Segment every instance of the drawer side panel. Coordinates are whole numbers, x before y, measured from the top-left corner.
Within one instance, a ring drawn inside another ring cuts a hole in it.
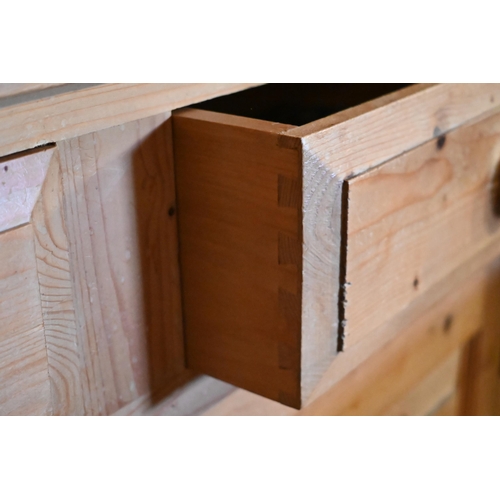
[[[302,240],[301,235],[301,167],[300,148],[283,147],[279,143],[279,133],[283,127],[259,122],[256,127],[237,125],[253,123],[246,119],[224,120],[224,115],[195,111],[190,115],[174,115],[175,165],[179,215],[181,266],[187,358],[189,367],[291,406],[300,406],[300,348]]]

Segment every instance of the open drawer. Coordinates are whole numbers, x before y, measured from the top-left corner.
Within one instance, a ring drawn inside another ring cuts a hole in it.
[[[485,247],[500,240],[500,209],[496,199],[496,170],[500,155],[500,115],[494,115],[500,102],[500,84],[336,85],[326,86],[265,86],[204,103],[204,109],[185,109],[174,113],[173,124],[187,366],[293,407],[301,407],[338,353],[370,336],[371,332],[405,309],[419,296]]]

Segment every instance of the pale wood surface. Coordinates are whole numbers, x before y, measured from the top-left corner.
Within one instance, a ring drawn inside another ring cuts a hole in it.
[[[429,288],[493,241],[500,241],[500,221],[494,212],[491,187],[500,159],[500,114],[473,125],[462,127],[448,134],[444,142],[432,141],[373,170],[349,180],[348,202],[346,294],[345,315],[345,343],[347,349],[405,307],[420,294],[425,294]]]
[[[417,146],[452,130],[475,118],[500,106],[500,84],[441,84],[437,85],[419,84],[398,91],[304,126],[292,129],[286,134],[302,138],[304,150],[314,156],[315,160],[326,167],[335,175],[342,176],[355,174],[365,171]]]
[[[0,98],[15,96],[20,94],[24,94],[35,91],[58,87],[65,84],[57,83],[0,83]]]
[[[47,368],[47,358],[36,261],[33,240],[33,227],[28,225],[0,234],[0,409],[0,415],[46,415],[52,413],[50,386]]]
[[[142,396],[123,407],[114,414],[117,416],[180,416],[201,415],[209,408],[235,390],[234,386],[208,376],[199,376],[184,385],[160,401],[156,401],[147,395]]]
[[[429,415],[439,409],[443,411],[442,405],[452,397],[457,388],[460,356],[461,352],[458,349],[442,363],[438,367],[431,370],[429,374],[412,389],[407,392],[404,396],[386,409],[383,413],[385,415],[406,416],[422,416]]]
[[[318,353],[322,362],[317,364],[307,381],[306,392],[310,394],[328,367],[338,350],[339,320],[339,287],[341,268],[340,264],[342,248],[341,238],[342,190],[335,175],[312,157],[307,150],[303,150],[303,213],[302,230],[303,234],[302,315],[302,327],[309,344],[302,347],[310,356]]]
[[[178,412],[175,401],[165,402],[163,397],[193,376],[184,367],[184,349],[182,335],[174,174],[172,163],[170,114],[166,113],[59,143],[57,148],[30,153],[38,160],[43,155],[45,180],[31,217],[32,224],[1,233],[2,271],[0,286],[5,288],[0,300],[6,315],[14,300],[18,300],[18,309],[2,323],[3,354],[0,369],[5,369],[0,388],[0,411],[11,414],[104,415],[122,410],[126,413]],[[221,397],[233,388],[214,380],[208,387],[219,387]],[[181,395],[182,407],[195,409],[196,405]],[[207,386],[200,384],[199,395],[206,392]]]
[[[462,289],[470,277],[486,271],[489,262],[494,262],[500,253],[500,247],[498,242],[494,242],[469,260],[466,264],[455,270],[443,280],[432,287],[424,294],[419,295],[408,307],[393,317],[386,323],[375,329],[372,333],[344,352],[338,354],[309,398],[309,403],[327,392],[351,371],[374,355],[380,347],[396,337],[401,332],[407,331],[413,324],[419,321],[424,311],[444,301],[447,297],[456,293],[456,289]]]
[[[300,137],[302,142],[303,166],[304,255],[303,262],[303,322],[307,329],[325,332],[340,329],[341,338],[345,319],[342,307],[346,297],[339,295],[339,280],[343,278],[346,247],[341,237],[345,222],[343,204],[348,200],[342,188],[344,179],[355,174],[368,170],[394,157],[498,107],[500,103],[500,85],[469,85],[459,84],[433,85],[422,84],[412,86],[306,125],[285,131],[286,136]],[[338,343],[342,349],[342,337]]]
[[[169,114],[163,114],[58,143],[61,153],[64,203],[77,325],[77,337],[82,375],[84,410],[86,414],[112,414],[142,395],[164,391],[180,377],[185,376],[179,289],[177,236],[173,174],[171,163]]]
[[[42,185],[45,178],[51,157],[54,152],[54,148],[51,147],[19,155],[15,155],[0,159],[0,232],[4,231],[29,222],[35,204],[39,196]]]
[[[218,96],[250,87],[255,84],[184,84],[166,83],[164,84],[103,84],[68,93],[64,93],[50,97],[0,108],[0,156],[5,155],[51,142],[64,140],[168,111]]]
[[[40,297],[43,318],[45,341],[47,350],[48,368],[51,385],[51,396],[54,415],[84,415],[84,410],[81,378],[85,367],[81,365],[78,346],[75,311],[73,302],[72,283],[66,230],[64,220],[62,184],[58,150],[52,156],[46,179],[43,185],[42,191],[33,211],[32,218]]]

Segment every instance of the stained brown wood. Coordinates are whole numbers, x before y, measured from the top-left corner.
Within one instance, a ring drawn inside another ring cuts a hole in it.
[[[300,159],[298,150],[278,145],[279,133],[289,127],[248,119],[239,119],[236,125],[218,119],[218,114],[204,111],[193,110],[176,115],[174,122],[175,156],[181,247],[181,269],[183,280],[183,302],[188,366],[195,369],[293,406],[299,406],[301,401],[300,310],[301,237],[300,229]]]
[[[442,402],[439,407],[437,407],[434,411],[430,413],[430,416],[458,416],[457,410],[458,406],[457,399],[458,401],[457,393],[455,392]]]
[[[254,84],[183,84],[103,84],[73,92],[63,93],[47,98],[30,101],[0,108],[0,156],[5,155],[49,143],[68,139],[154,115],[221,95],[250,87]]]
[[[500,310],[499,306],[500,288],[500,277],[495,273],[490,274],[488,284],[487,301],[482,329],[471,339],[465,347],[462,359],[461,378],[458,396],[459,414],[468,416],[481,415],[499,415],[500,411],[498,395],[500,386]]]
[[[49,415],[52,411],[50,385],[47,368],[47,357],[45,343],[43,318],[40,300],[37,267],[33,239],[33,227],[28,225],[0,234],[0,409],[0,415]]]

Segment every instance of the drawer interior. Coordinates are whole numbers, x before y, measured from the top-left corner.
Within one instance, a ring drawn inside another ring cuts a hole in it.
[[[309,123],[409,86],[411,84],[391,83],[375,83],[371,84],[353,83],[339,83],[317,84],[312,83],[292,84],[281,83],[266,85],[245,90],[241,92],[217,98],[195,105],[194,108],[245,117],[298,126]]]

